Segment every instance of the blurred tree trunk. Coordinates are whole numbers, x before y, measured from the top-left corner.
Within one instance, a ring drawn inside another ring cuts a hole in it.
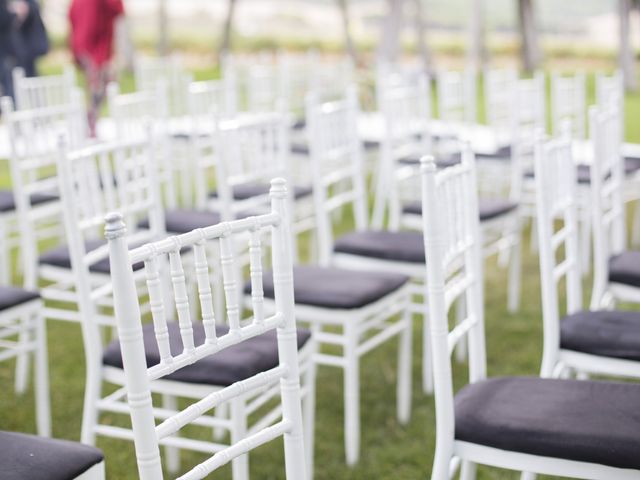
[[[430,75],[433,73],[433,60],[432,53],[427,43],[425,38],[427,31],[427,29],[422,0],[414,0],[414,17],[418,48],[425,72]]]
[[[468,56],[468,62],[473,69],[478,70],[483,68],[487,60],[487,56],[485,22],[485,4],[484,0],[472,0],[472,7],[469,28],[469,45],[467,54]]]
[[[231,37],[234,17],[237,0],[228,0],[228,4],[227,13],[225,20],[223,29],[223,33],[219,50],[218,55],[220,60],[226,55],[230,52],[231,46]]]
[[[168,54],[169,50],[169,41],[168,24],[167,5],[166,0],[158,0],[158,32],[159,36],[157,49],[160,56],[164,56]]]
[[[541,60],[541,54],[537,36],[537,32],[533,0],[518,0],[518,7],[519,25],[521,37],[521,50],[523,67],[526,71],[531,72],[537,68]]]
[[[635,57],[630,38],[630,17],[632,6],[631,0],[619,0],[619,19],[620,25],[619,32],[620,36],[619,43],[619,62],[620,68],[623,74],[625,89],[634,91],[638,88],[635,64]]]
[[[404,0],[387,0],[388,6],[388,12],[384,20],[381,40],[378,53],[378,59],[384,63],[393,63],[397,61],[400,50],[400,36],[403,20],[403,14]]]
[[[341,15],[342,19],[345,43],[346,50],[354,65],[358,65],[358,57],[356,48],[351,34],[351,30],[350,26],[351,22],[349,9],[348,0],[337,0]]]

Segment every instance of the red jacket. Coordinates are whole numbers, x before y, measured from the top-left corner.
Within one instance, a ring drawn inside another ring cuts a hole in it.
[[[69,13],[70,27],[71,25],[70,46],[76,61],[87,59],[91,60],[95,66],[99,67],[110,61],[113,53],[113,38],[115,21],[124,11],[122,0],[73,0],[70,7]]]

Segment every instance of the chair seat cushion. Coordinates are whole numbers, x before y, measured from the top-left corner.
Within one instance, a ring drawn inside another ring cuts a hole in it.
[[[16,208],[15,199],[12,190],[0,190],[0,212],[7,212],[14,211]],[[42,194],[33,194],[31,197],[31,205],[33,206],[41,204],[58,199],[58,197],[54,195]]]
[[[277,366],[279,362],[276,330],[271,330],[263,334],[244,341],[204,358],[173,373],[162,378],[164,379],[192,383],[220,386],[227,386]],[[150,367],[159,364],[160,356],[156,341],[152,324],[144,324],[143,329],[143,339],[145,347],[147,366]],[[103,356],[103,364],[121,369],[123,367],[119,340],[115,340],[108,345]],[[170,349],[174,356],[180,354],[183,349],[178,322],[168,322]],[[194,341],[196,346],[204,344],[205,340],[204,326],[199,322],[193,323]],[[297,332],[298,348],[304,346],[310,337],[310,331],[299,328]],[[217,325],[216,330],[218,337],[226,334],[229,330],[227,326]]]
[[[71,262],[70,253],[67,245],[62,245],[44,252],[39,258],[39,264],[68,269],[72,269]],[[107,257],[90,266],[89,269],[92,272],[97,273],[110,274],[110,259]],[[95,240],[89,240],[85,242],[85,250],[89,252],[107,243],[100,238]],[[139,270],[145,265],[142,261],[133,265],[133,270]]]
[[[632,174],[638,171],[640,171],[640,158],[636,157],[631,157],[627,156],[629,157],[625,157],[625,172],[628,174]]]
[[[400,274],[381,272],[361,271],[313,266],[298,266],[293,268],[294,284],[294,295],[296,304],[306,305],[332,309],[357,309],[373,303],[387,295],[394,292],[407,283],[409,277]],[[265,297],[274,299],[274,286],[271,272],[266,272],[263,276],[263,288]],[[251,286],[249,281],[245,286],[245,293],[251,293]]]
[[[270,186],[269,184],[253,183],[247,183],[236,185],[233,190],[234,200],[246,200],[255,197],[267,195],[269,194]],[[296,185],[293,187],[294,199],[300,199],[309,196],[312,192],[312,188],[309,186],[302,186]],[[219,192],[213,191],[208,195],[211,197],[217,197]]]
[[[186,233],[198,228],[204,228],[221,222],[221,217],[218,212],[180,209],[165,210],[165,227],[167,232],[178,234]],[[145,219],[138,223],[139,228],[149,228],[149,219]]]
[[[490,220],[512,212],[518,208],[518,204],[507,199],[495,198],[479,198],[479,213],[481,222]],[[403,212],[407,214],[420,215],[422,214],[422,207],[421,202],[408,202],[403,208]]]
[[[455,436],[457,440],[515,452],[594,463],[620,468],[640,469],[640,414],[637,409],[640,404],[640,385],[599,381],[583,381],[517,377],[489,379],[468,385],[457,394],[455,400]]]
[[[507,160],[511,159],[512,153],[512,149],[510,145],[506,145],[499,148],[493,153],[489,153],[477,152],[475,156],[477,160],[486,159],[494,159]]]
[[[0,311],[2,311],[23,304],[40,297],[38,293],[11,286],[0,286]]]
[[[636,287],[640,287],[640,251],[626,251],[614,256],[610,259],[609,266],[609,281]]]
[[[401,231],[397,232],[385,231],[363,231],[347,234],[337,239],[334,246],[335,252],[368,257],[385,260],[413,263],[425,263],[425,258],[423,238],[422,233]]]
[[[19,433],[0,431],[0,477],[4,480],[72,480],[104,460],[102,452],[94,447],[70,441],[46,438]]]
[[[640,312],[626,311],[606,311],[583,311],[565,317],[561,322],[561,348],[569,350],[603,356],[640,361]]]

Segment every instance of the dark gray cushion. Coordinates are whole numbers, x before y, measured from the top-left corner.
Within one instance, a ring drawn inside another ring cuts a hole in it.
[[[480,160],[487,159],[494,159],[507,160],[511,159],[512,153],[512,149],[510,145],[506,145],[497,149],[494,153],[476,153],[476,159]]]
[[[519,205],[506,199],[494,198],[481,198],[479,201],[479,209],[480,221],[486,221],[514,211]],[[404,213],[419,215],[422,213],[421,202],[410,202],[403,207]]]
[[[39,293],[30,291],[19,288],[8,286],[0,286],[0,311],[2,311],[30,301],[39,298]]]
[[[611,257],[609,264],[609,281],[637,287],[640,287],[640,251],[625,251],[618,255]]]
[[[46,438],[18,433],[0,431],[0,477],[4,480],[73,480],[104,459],[102,452],[96,448],[78,443],[69,441]]]
[[[640,158],[638,157],[625,157],[625,171],[627,174],[631,174],[636,172],[640,170]]]
[[[279,362],[276,330],[271,330],[263,334],[247,340],[204,358],[193,364],[187,366],[163,378],[183,382],[222,386],[227,386],[277,366]],[[153,324],[144,324],[143,329],[143,336],[147,363],[149,367],[159,364],[160,357],[153,329]],[[119,341],[115,340],[108,345],[103,356],[103,364],[122,369],[121,351]],[[170,350],[174,356],[180,354],[183,349],[178,322],[169,322],[168,327],[170,339]],[[195,346],[204,345],[205,335],[203,324],[198,322],[193,325]],[[297,332],[298,348],[303,347],[310,337],[310,331],[299,328]],[[217,336],[222,336],[228,332],[228,327],[219,324],[216,328]]]
[[[309,147],[307,144],[299,143],[292,143],[290,147],[290,152],[299,155],[308,156],[310,153]]]
[[[70,269],[72,268],[71,263],[70,253],[67,245],[62,245],[45,252],[39,257],[39,263],[56,267]],[[110,259],[107,257],[88,267],[91,272],[110,274]],[[85,250],[89,252],[105,244],[106,240],[98,239],[96,240],[89,240],[85,242]],[[145,265],[141,262],[132,265],[134,270],[139,270]]]
[[[14,196],[12,191],[8,190],[0,190],[0,212],[7,212],[15,210],[16,206]],[[58,199],[58,197],[54,195],[42,194],[33,194],[31,197],[31,205],[37,205]]]
[[[264,184],[246,183],[235,186],[233,190],[234,200],[246,200],[255,197],[269,194],[270,186],[269,184]],[[307,196],[312,193],[312,188],[309,186],[300,186],[296,185],[293,187],[294,191],[294,198],[299,199]],[[211,197],[217,197],[219,192],[213,191],[208,195]]]
[[[460,163],[463,155],[459,152],[454,152],[456,153],[438,155],[435,161],[438,168],[445,168],[450,167],[456,165]],[[410,165],[419,165],[421,160],[422,156],[416,155],[409,155],[399,159],[399,164]]]
[[[219,212],[176,209],[165,211],[165,227],[167,232],[179,234],[186,233],[198,228],[203,228],[220,223],[221,217]],[[141,228],[149,228],[149,219],[144,219],[137,225]]]
[[[294,295],[296,304],[308,305],[331,309],[354,309],[363,307],[377,301],[400,288],[409,280],[408,276],[393,273],[350,270],[312,266],[299,266],[293,268],[294,280]],[[263,279],[263,286],[265,298],[274,298],[274,286],[271,272],[265,272]],[[249,281],[245,286],[245,293],[249,294],[252,288]]]
[[[590,184],[591,180],[591,170],[589,165],[579,164],[576,169],[577,180],[579,184]],[[624,167],[625,171],[625,175],[631,175],[637,172],[640,168],[640,159],[636,158],[626,158]],[[534,174],[532,170],[525,172],[525,176],[530,178],[534,178]]]
[[[385,231],[364,231],[347,234],[337,239],[334,246],[334,252],[350,254],[386,260],[414,263],[425,263],[425,258],[423,238],[422,233],[401,231],[397,232]]]
[[[566,317],[561,322],[561,348],[569,350],[603,356],[640,361],[640,312],[626,311],[581,311]]]
[[[638,407],[640,403],[640,385],[599,381],[582,381],[516,377],[487,380],[468,385],[455,396],[455,437],[459,440],[510,451],[606,465],[621,468],[640,469],[640,415]]]

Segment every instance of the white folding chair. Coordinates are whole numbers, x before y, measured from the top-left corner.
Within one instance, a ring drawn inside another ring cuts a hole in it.
[[[438,116],[443,125],[444,130],[443,133],[457,135],[460,129],[477,123],[477,107],[476,88],[477,77],[476,72],[472,69],[468,69],[461,71],[442,71],[438,73],[436,78],[437,86],[437,94]]]
[[[434,365],[436,418],[436,445],[431,480],[453,478],[461,464],[461,478],[468,480],[476,477],[476,463],[519,471],[587,479],[636,479],[640,473],[640,462],[635,452],[640,448],[640,421],[635,413],[640,396],[640,387],[634,384],[519,377],[486,378],[486,363],[482,285],[481,248],[474,162],[468,157],[459,164],[438,172],[434,161],[425,159],[422,169],[424,225],[429,313]],[[469,343],[469,383],[454,395],[450,354],[461,340]],[[448,316],[449,307],[461,296],[466,297],[467,312],[464,319],[450,331]]]
[[[296,332],[293,297],[293,280],[285,182],[274,180],[271,191],[273,207],[272,213],[217,225],[129,250],[122,214],[108,215],[105,233],[109,241],[117,319],[140,479],[162,479],[159,444],[188,444],[175,434],[190,423],[199,424],[207,411],[229,401],[234,413],[245,412],[253,406],[246,401],[252,396],[262,397],[266,388],[275,389],[282,399],[277,413],[248,431],[233,431],[231,445],[223,447],[209,442],[191,441],[213,455],[180,477],[184,479],[201,479],[228,462],[234,462],[234,478],[238,462],[244,461],[249,451],[280,436],[284,437],[286,478],[306,480],[307,476],[301,403],[299,346],[309,338],[308,332]],[[226,353],[229,369],[241,369],[245,374],[223,388],[209,391],[186,409],[159,417],[163,422],[156,426],[157,411],[151,402],[152,382],[165,382],[185,368],[195,368],[206,359],[222,358]],[[238,278],[233,267],[232,242],[241,234],[250,235],[253,312],[249,321],[241,321],[241,311],[236,294]],[[268,227],[271,231],[275,310],[271,316],[264,313],[261,257],[261,236]],[[197,258],[193,275],[197,278],[202,322],[194,322],[190,318],[185,276],[179,252],[185,248],[193,249]],[[228,326],[216,325],[208,274],[211,268],[222,268],[225,286]],[[132,266],[139,262],[144,262],[149,285],[150,300],[154,308],[153,323],[143,326]],[[178,323],[173,330],[164,317],[165,311],[173,308],[153,285],[158,283],[159,274],[170,276],[157,270],[159,261],[170,262],[173,296],[178,314]],[[243,364],[242,349],[252,349],[252,345],[268,350],[258,362],[263,368]],[[207,243],[222,250],[219,265],[209,265],[207,257]],[[148,367],[149,341],[160,355],[153,366]],[[180,348],[173,347],[170,336],[179,332]]]
[[[18,67],[12,71],[15,99],[15,108],[18,110],[29,110],[48,107],[63,106],[67,106],[80,102],[80,105],[84,105],[82,93],[77,85],[75,72],[73,66],[67,64],[62,74],[31,77],[26,77],[23,69]]]
[[[640,342],[640,313],[631,311],[583,310],[579,246],[578,213],[579,198],[575,163],[572,157],[571,141],[565,133],[565,137],[538,143],[536,153],[537,213],[544,324],[544,346],[542,366],[542,376],[560,376],[567,369],[583,373],[640,377]],[[562,279],[566,279],[566,316],[562,318],[559,283]]]
[[[626,235],[624,193],[624,161],[620,152],[620,124],[617,111],[613,104],[604,110],[594,109],[590,111],[591,130],[593,134],[593,163],[591,167],[591,194],[590,198],[594,237],[594,279],[591,303],[591,309],[597,309],[621,301],[640,303],[640,251],[627,249]]]
[[[484,72],[484,95],[486,116],[489,127],[494,130],[497,136],[500,140],[504,139],[508,142],[510,137],[513,124],[514,113],[513,111],[514,107],[513,98],[515,86],[518,80],[518,71],[514,68],[507,68],[503,69],[489,69]]]
[[[105,480],[105,467],[103,454],[97,448],[69,441],[46,438],[16,432],[0,431],[0,443],[2,447],[0,451],[0,468],[3,480]]]

